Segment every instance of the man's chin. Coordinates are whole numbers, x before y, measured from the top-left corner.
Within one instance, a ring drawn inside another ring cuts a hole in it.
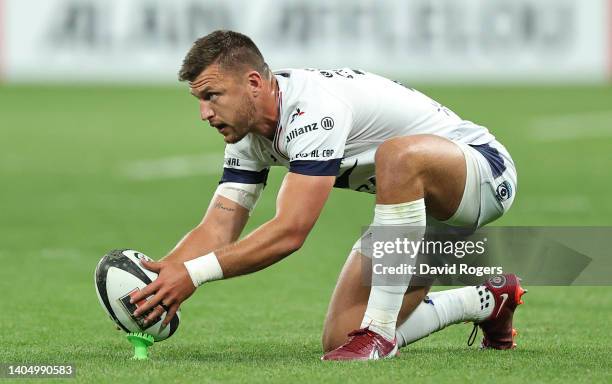
[[[237,143],[242,140],[245,136],[241,136],[239,137],[231,134],[229,135],[224,136],[224,142],[228,144],[233,144]]]

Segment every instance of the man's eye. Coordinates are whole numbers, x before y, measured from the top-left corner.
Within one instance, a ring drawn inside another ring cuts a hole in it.
[[[218,96],[218,94],[214,93],[206,93],[204,96],[204,100],[209,101],[211,101],[215,100]]]

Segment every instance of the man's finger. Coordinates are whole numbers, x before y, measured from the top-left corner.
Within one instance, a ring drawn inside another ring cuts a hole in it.
[[[154,295],[151,299],[145,301],[143,305],[138,307],[134,312],[134,316],[139,317],[141,314],[146,312],[152,308],[156,307],[163,300],[164,296],[164,295],[159,292],[158,293]]]
[[[179,304],[175,304],[171,306],[164,319],[162,323],[162,329],[166,327],[170,322],[175,315],[176,313],[179,309]]]
[[[161,306],[158,306],[145,318],[144,323],[147,325],[151,323],[156,319],[160,317],[165,311]]]
[[[158,273],[161,269],[162,262],[149,261],[142,259],[140,261],[142,266],[146,268],[147,270],[152,271]]]
[[[156,293],[158,289],[159,284],[158,280],[156,280],[142,289],[137,292],[133,295],[131,297],[130,303],[135,303],[139,302]]]

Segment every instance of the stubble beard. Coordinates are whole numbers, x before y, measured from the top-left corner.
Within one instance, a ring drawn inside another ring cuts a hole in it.
[[[228,143],[236,143],[243,139],[254,127],[256,122],[256,109],[254,104],[252,100],[246,94],[241,102],[237,113],[238,121],[243,122],[241,131],[234,130],[234,135],[226,137],[225,140]]]

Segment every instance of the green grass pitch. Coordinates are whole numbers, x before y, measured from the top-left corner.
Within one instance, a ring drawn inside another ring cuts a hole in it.
[[[320,333],[330,294],[347,253],[363,226],[371,222],[372,196],[336,189],[303,249],[286,260],[258,274],[204,286],[183,307],[181,327],[174,337],[153,347],[150,362],[130,361],[131,351],[123,333],[116,331],[98,304],[93,285],[93,270],[99,258],[111,248],[134,247],[154,258],[162,257],[200,218],[218,181],[223,147],[221,136],[199,121],[197,104],[184,87],[72,87],[0,86],[0,363],[76,363],[78,382],[360,382],[364,383],[463,382],[612,382],[610,332],[612,321],[612,287],[531,287],[515,318],[519,347],[512,352],[480,351],[465,344],[472,325],[458,324],[402,350],[400,358],[382,362],[342,364],[320,362]],[[462,116],[489,127],[511,151],[517,163],[520,184],[514,207],[497,225],[611,225],[612,208],[610,172],[612,147],[612,87],[419,87],[424,91]],[[271,180],[247,228],[251,229],[273,216],[274,200],[284,169],[271,171]]]

